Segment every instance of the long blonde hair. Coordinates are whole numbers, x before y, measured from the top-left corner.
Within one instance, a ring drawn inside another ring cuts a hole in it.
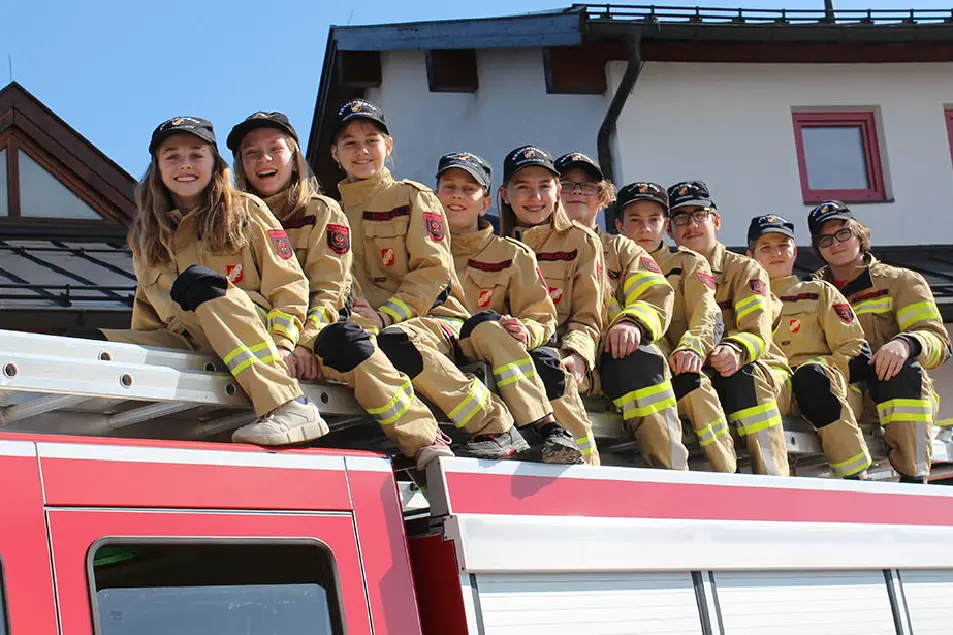
[[[213,253],[233,253],[248,245],[245,230],[249,222],[249,215],[240,194],[232,185],[231,171],[215,146],[209,144],[214,160],[212,179],[204,191],[205,199],[197,212],[198,226],[198,239],[203,240]],[[128,241],[135,257],[142,260],[149,266],[163,265],[172,262],[172,238],[175,228],[169,214],[174,207],[170,193],[162,181],[155,153],[148,168],[137,186],[135,194],[137,214],[130,229]]]
[[[289,215],[306,205],[313,198],[321,193],[320,184],[310,167],[298,143],[288,134],[282,133],[292,153],[295,165],[290,186],[289,200],[295,202],[287,210]],[[261,196],[248,181],[243,165],[241,154],[241,143],[233,154],[234,162],[235,185],[240,190]],[[277,215],[281,210],[271,210]]]

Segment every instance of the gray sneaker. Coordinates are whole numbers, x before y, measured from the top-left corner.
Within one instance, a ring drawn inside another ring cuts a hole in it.
[[[303,404],[293,399],[257,420],[238,429],[232,434],[232,441],[238,443],[248,443],[266,446],[280,446],[307,442],[321,437],[328,433],[329,428],[315,405],[311,403]]]
[[[436,458],[442,456],[455,456],[449,445],[451,439],[444,433],[438,430],[437,437],[433,444],[421,448],[416,451],[414,458],[417,470],[424,471],[427,465]]]
[[[508,431],[500,434],[489,434],[476,436],[469,440],[458,452],[462,455],[486,459],[504,459],[511,458],[520,453],[529,450],[529,445],[513,425]]]

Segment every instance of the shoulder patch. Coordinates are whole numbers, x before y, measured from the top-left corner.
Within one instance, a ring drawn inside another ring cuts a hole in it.
[[[427,232],[434,241],[441,241],[444,239],[445,235],[444,223],[441,214],[433,212],[424,212],[423,216]]]
[[[485,262],[469,259],[467,263],[467,266],[481,271],[495,273],[501,272],[512,265],[512,260],[510,259],[498,262]]]
[[[326,227],[327,229],[327,245],[332,251],[341,255],[347,254],[350,249],[350,245],[349,228],[345,225],[336,224],[332,223],[328,223]]]
[[[750,281],[749,286],[752,292],[756,293],[763,296],[767,296],[767,286],[764,281],[757,279]]]
[[[661,274],[662,270],[654,259],[650,256],[640,256],[640,262],[643,268],[654,273]]]
[[[844,323],[851,323],[854,319],[854,314],[849,304],[833,304],[832,307],[837,315]]]
[[[293,257],[293,251],[289,237],[284,229],[269,229],[267,232],[278,256],[287,261]]]
[[[542,262],[563,261],[570,261],[575,260],[578,254],[578,250],[569,251],[547,252],[541,252],[537,254],[537,260]]]
[[[716,290],[716,284],[715,280],[713,276],[709,274],[701,272],[696,272],[697,278],[707,287],[712,290]]]

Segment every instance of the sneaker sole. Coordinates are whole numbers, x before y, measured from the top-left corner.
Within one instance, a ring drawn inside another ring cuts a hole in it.
[[[541,449],[541,462],[548,464],[577,464],[582,460],[582,455],[577,447],[566,444],[555,442],[545,442]]]
[[[322,437],[330,432],[327,423],[322,420],[304,424],[283,432],[266,435],[242,434],[240,429],[235,431],[232,436],[232,441],[236,443],[246,443],[264,446],[280,446],[297,444],[312,441]]]
[[[514,457],[529,450],[530,446],[524,441],[520,444],[516,444],[490,452],[474,451],[468,450],[466,447],[460,448],[457,455],[483,459],[509,459]]]

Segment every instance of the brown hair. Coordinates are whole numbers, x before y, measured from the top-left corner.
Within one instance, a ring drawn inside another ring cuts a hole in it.
[[[295,202],[286,210],[289,215],[306,205],[313,198],[320,194],[321,190],[319,182],[314,175],[297,142],[289,135],[281,133],[293,155],[294,166],[290,185],[291,191],[288,199]],[[238,148],[233,154],[235,179],[236,187],[240,190],[261,196],[248,181],[243,165],[241,154],[241,143]],[[281,210],[271,210],[277,215]]]
[[[853,218],[846,219],[845,226],[851,230],[853,235],[859,239],[860,243],[860,249],[863,256],[869,255],[871,247],[871,229]],[[814,255],[826,264],[827,262],[822,255],[818,243],[819,234],[812,236],[812,248]]]
[[[211,181],[204,191],[205,198],[197,214],[199,239],[203,240],[213,253],[231,253],[244,248],[248,243],[244,233],[249,221],[249,215],[239,192],[233,188],[230,170],[214,145],[208,144],[212,152],[214,163]],[[174,207],[170,193],[162,181],[155,153],[149,166],[135,189],[137,213],[129,232],[128,243],[135,256],[143,260],[149,266],[163,265],[172,262],[171,239],[175,229],[168,214]]]
[[[603,180],[598,183],[599,188],[598,195],[599,207],[605,210],[616,200],[616,188],[612,183],[606,180]]]

